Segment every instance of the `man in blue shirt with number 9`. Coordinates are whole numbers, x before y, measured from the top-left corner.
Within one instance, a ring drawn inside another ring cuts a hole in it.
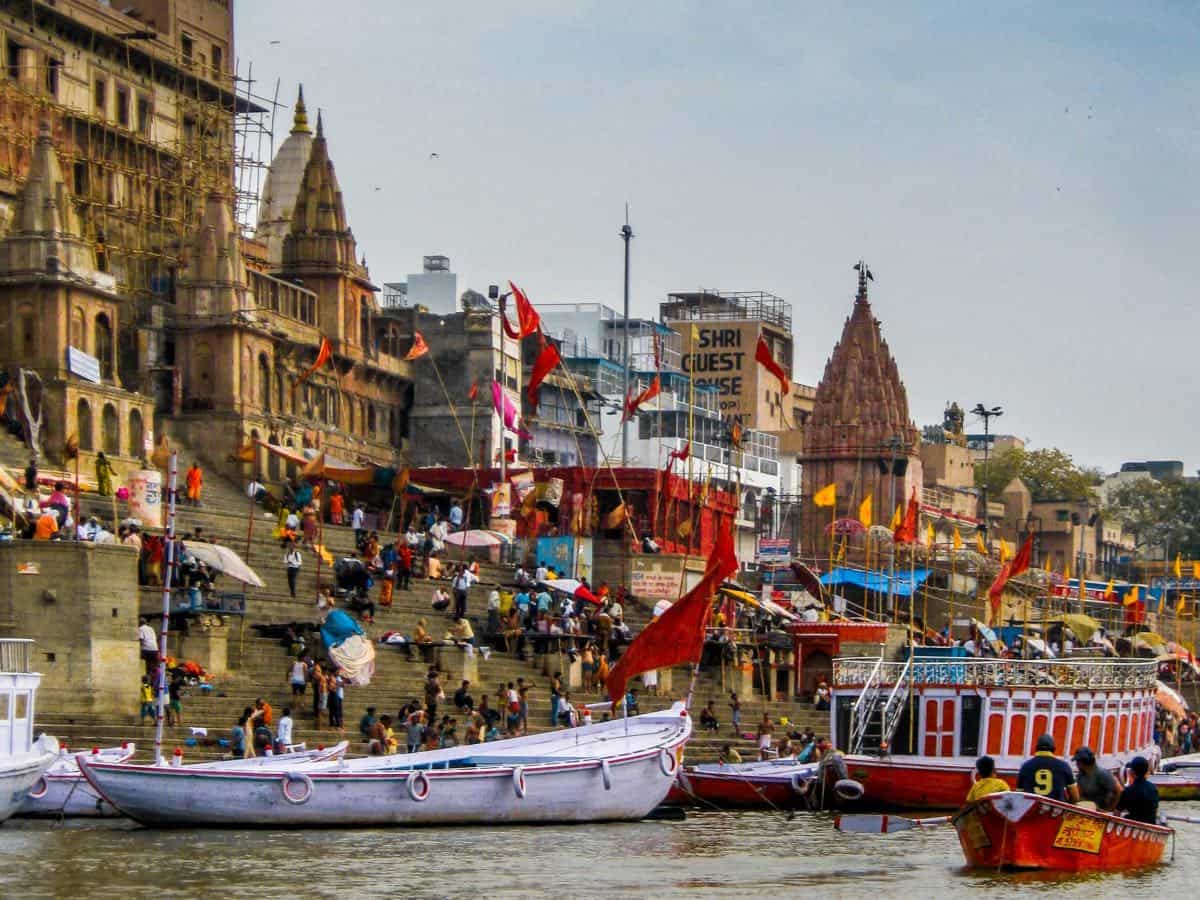
[[[1055,756],[1055,743],[1052,735],[1044,734],[1037,739],[1035,755],[1024,763],[1019,771],[1017,781],[1017,790],[1060,801],[1077,803],[1079,799],[1079,791],[1071,766],[1065,761]]]

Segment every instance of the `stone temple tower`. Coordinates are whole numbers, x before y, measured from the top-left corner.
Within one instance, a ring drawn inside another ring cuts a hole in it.
[[[895,502],[903,505],[915,485],[919,499],[922,477],[919,455],[920,434],[910,419],[906,390],[868,299],[868,281],[874,280],[865,262],[858,263],[858,294],[841,336],[828,359],[816,393],[815,406],[805,433],[803,465],[803,554],[821,559],[829,555],[831,509],[814,507],[813,494],[832,483],[837,485],[837,518],[856,518],[861,500],[872,495],[875,523],[887,525],[893,514],[893,481]]]

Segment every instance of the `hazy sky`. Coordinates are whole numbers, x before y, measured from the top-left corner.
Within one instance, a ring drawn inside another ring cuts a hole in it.
[[[620,308],[622,283],[620,227],[628,200],[634,231],[632,280],[635,313],[651,317],[671,289],[770,290],[793,304],[797,379],[815,385],[853,301],[856,259],[865,256],[875,273],[872,302],[901,369],[917,425],[939,421],[946,400],[1005,406],[999,428],[1112,470],[1126,459],[1182,458],[1190,470],[1199,465],[1200,420],[1194,408],[1200,314],[1193,299],[1200,196],[1200,8],[1191,2],[1091,3],[798,4],[793,2],[446,2],[238,0],[237,45],[242,71],[251,60],[261,93],[281,82],[277,141],[287,133],[297,83],[303,81],[311,114],[321,107],[350,222],[376,282],[403,280],[429,252],[449,255],[461,289],[512,278],[537,301],[598,300]]]

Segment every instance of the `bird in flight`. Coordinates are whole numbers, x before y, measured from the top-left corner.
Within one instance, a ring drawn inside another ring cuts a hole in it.
[[[431,152],[429,158],[432,159],[436,159],[440,158],[439,154],[436,152]]]
[[[273,40],[269,42],[271,46],[281,44],[281,40]]]

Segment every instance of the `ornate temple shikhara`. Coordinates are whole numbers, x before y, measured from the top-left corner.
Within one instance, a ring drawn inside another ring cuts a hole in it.
[[[865,263],[859,263],[858,293],[817,388],[814,408],[805,432],[804,451],[802,455],[803,477],[805,555],[827,556],[832,518],[856,518],[861,500],[872,495],[876,521],[886,525],[893,514],[893,483],[896,504],[904,503],[914,487],[920,492],[922,477],[919,455],[920,435],[909,416],[907,394],[896,365],[868,300],[868,281],[873,279]],[[836,484],[837,504],[835,516],[830,509],[814,507],[811,497],[828,484]]]

